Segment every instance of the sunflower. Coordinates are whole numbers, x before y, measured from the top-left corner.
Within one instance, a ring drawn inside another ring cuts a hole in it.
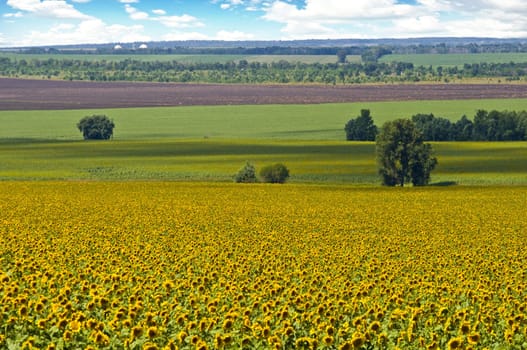
[[[359,348],[364,344],[366,340],[363,334],[359,333],[355,333],[352,338],[351,340],[351,344],[352,344],[354,348]]]
[[[471,333],[467,338],[468,342],[473,345],[477,344],[480,340],[480,338],[481,338],[479,333]]]
[[[56,325],[58,328],[62,329],[66,328],[66,327],[68,324],[68,320],[63,318],[59,319],[59,320]]]
[[[471,326],[469,322],[463,322],[460,327],[460,332],[465,335],[469,333],[471,328]]]
[[[81,326],[81,322],[80,322],[77,320],[71,320],[69,324],[69,328],[70,328],[72,332],[76,333],[80,331]]]
[[[107,335],[100,331],[96,331],[94,335],[92,337],[93,341],[98,344],[101,345],[107,346],[109,343],[109,338]]]
[[[63,333],[63,338],[65,342],[70,342],[73,338],[73,333],[71,331],[67,330]]]
[[[156,337],[159,333],[158,328],[154,326],[147,328],[147,336],[151,339]]]
[[[177,336],[177,340],[180,344],[183,343],[188,336],[188,333],[184,331],[180,331],[182,332],[179,332]]]
[[[380,322],[379,321],[375,321],[370,324],[369,328],[372,332],[376,332],[380,330],[381,326]]]
[[[148,342],[143,345],[142,350],[156,350],[158,349],[157,345],[156,345],[152,343],[148,343]]]
[[[37,327],[40,329],[46,329],[47,325],[47,319],[39,319],[37,322]]]
[[[323,343],[327,346],[331,346],[334,342],[334,338],[331,336],[327,335],[323,337]]]
[[[214,338],[214,345],[215,349],[220,349],[224,347],[224,345],[223,338],[221,334],[216,334]]]
[[[143,327],[139,326],[136,326],[132,328],[131,334],[130,334],[132,339],[136,339],[140,337],[144,332],[144,331]]]
[[[459,337],[458,337],[451,339],[448,343],[448,349],[459,349],[462,347],[463,343],[463,338]]]
[[[207,343],[202,340],[201,340],[195,344],[196,348],[196,350],[207,350],[208,348]]]

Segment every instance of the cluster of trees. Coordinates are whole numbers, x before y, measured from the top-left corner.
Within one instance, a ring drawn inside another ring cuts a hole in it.
[[[275,163],[277,164],[268,165],[262,168],[259,173],[261,181],[267,183],[285,183],[290,175],[288,168],[284,164],[280,163]],[[256,168],[252,163],[248,162],[238,171],[234,178],[235,183],[254,183],[258,182],[258,178],[256,174]]]
[[[478,110],[472,121],[465,116],[454,122],[442,117],[437,117],[432,114],[419,114],[412,116],[411,120],[422,135],[424,141],[520,141],[527,140],[527,111],[499,111],[493,110],[489,112],[485,110]],[[344,128],[347,140],[366,141],[375,141],[378,131],[374,123],[369,110],[362,110],[361,115],[347,122]]]
[[[495,63],[467,64],[462,67],[433,67],[415,66],[411,63],[398,62],[384,63],[376,62],[376,58],[383,52],[379,50],[369,50],[363,58],[364,63],[338,63],[336,59],[344,61],[346,52],[341,50],[335,58],[335,63],[322,64],[318,63],[309,64],[282,60],[272,63],[250,62],[244,60],[221,63],[212,63],[200,62],[186,63],[175,61],[156,61],[136,60],[128,58],[119,61],[109,60],[87,60],[63,58],[31,59],[17,59],[10,57],[0,57],[0,75],[10,77],[33,76],[71,80],[108,81],[145,81],[168,82],[223,83],[310,83],[333,84],[351,84],[371,82],[401,82],[434,81],[480,77],[502,77],[509,80],[518,80],[527,77],[527,63]]]

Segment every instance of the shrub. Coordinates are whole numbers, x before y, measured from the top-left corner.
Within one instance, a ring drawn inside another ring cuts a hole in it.
[[[110,139],[113,135],[113,130],[115,126],[114,122],[105,115],[94,115],[90,116],[87,116],[83,118],[78,122],[77,127],[82,133],[85,140],[89,139],[100,140],[106,140]]]
[[[269,183],[285,183],[290,176],[289,171],[286,166],[280,163],[275,164],[267,166],[262,168],[260,172],[260,176],[264,182]]]
[[[234,181],[237,183],[253,183],[257,182],[256,171],[255,167],[250,162],[246,162],[246,163],[238,172],[235,176]]]

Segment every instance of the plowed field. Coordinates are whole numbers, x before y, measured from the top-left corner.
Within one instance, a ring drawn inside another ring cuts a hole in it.
[[[11,79],[0,79],[0,110],[72,109],[95,108],[114,108],[193,105],[264,104],[293,104],[355,102],[402,100],[433,100],[511,98],[527,98],[527,85],[489,84],[477,84],[463,85],[459,84],[401,85],[311,86],[287,85],[215,85],[193,84],[131,83],[103,83],[33,80]]]

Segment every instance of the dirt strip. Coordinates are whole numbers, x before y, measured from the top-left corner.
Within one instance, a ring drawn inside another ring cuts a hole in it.
[[[335,86],[289,85],[238,85],[147,83],[104,83],[14,79],[0,79],[0,110],[19,110],[113,108],[164,106],[215,105],[270,104],[303,104],[376,101],[474,99],[505,98],[527,98],[527,84],[400,84]]]

